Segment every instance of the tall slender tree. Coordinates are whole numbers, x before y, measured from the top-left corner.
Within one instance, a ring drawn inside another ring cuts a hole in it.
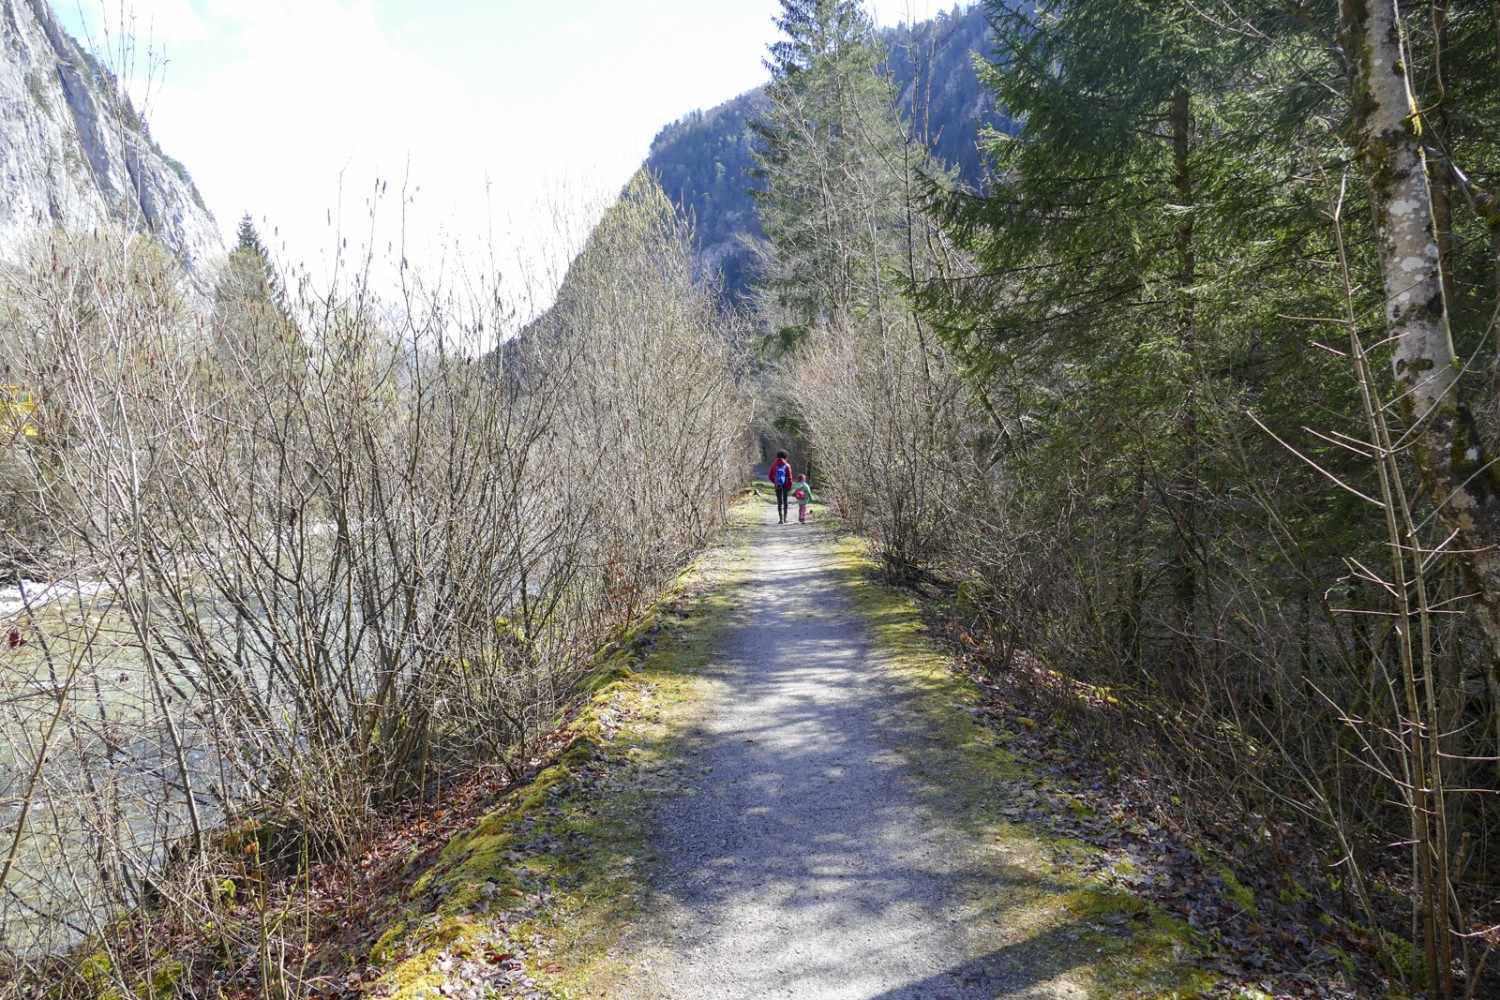
[[[891,280],[887,264],[898,252],[893,235],[899,220],[900,129],[893,110],[894,92],[882,69],[885,60],[868,15],[857,0],[784,0],[776,24],[785,37],[771,46],[767,67],[772,75],[766,111],[749,125],[754,143],[753,192],[770,251],[762,255],[761,284],[783,316],[775,337],[781,348],[791,348],[817,323],[839,323],[857,312],[878,308]]]
[[[252,378],[267,360],[268,353],[296,348],[300,335],[287,314],[280,278],[253,222],[247,212],[238,226],[235,247],[224,264],[215,288],[214,339],[221,360],[226,366]]]

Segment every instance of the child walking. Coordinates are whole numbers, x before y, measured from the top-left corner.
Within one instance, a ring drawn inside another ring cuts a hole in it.
[[[805,474],[797,474],[791,496],[798,502],[798,513],[799,523],[806,523],[810,504],[813,500],[813,495],[810,484],[807,482]]]

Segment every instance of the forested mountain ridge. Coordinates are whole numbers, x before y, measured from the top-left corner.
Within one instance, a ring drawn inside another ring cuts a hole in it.
[[[40,0],[0,0],[0,171],[6,182],[0,189],[0,255],[14,254],[34,233],[47,228],[86,230],[108,222],[151,233],[167,247],[195,280],[206,284],[206,268],[224,252],[220,231],[183,166],[163,152],[151,136],[145,120],[106,69],[62,29],[49,6]]]
[[[930,148],[937,160],[956,171],[959,180],[972,188],[984,187],[985,167],[980,151],[979,134],[981,125],[1012,133],[1016,125],[996,110],[993,95],[980,79],[974,61],[993,57],[993,32],[979,3],[962,10],[956,3],[951,12],[942,12],[927,21],[901,25],[882,33],[890,73],[897,90],[902,118],[910,123],[912,135]]]
[[[695,221],[700,273],[721,273],[725,296],[734,301],[749,290],[751,260],[743,238],[763,236],[751,197],[752,141],[746,125],[765,110],[765,89],[761,86],[705,111],[695,110],[662,128],[653,141],[645,163],[680,209]],[[898,111],[915,138],[929,146],[939,161],[956,171],[959,180],[975,189],[983,185],[984,173],[977,142],[981,122],[1008,132],[1014,127],[995,111],[993,99],[978,77],[973,58],[988,55],[992,36],[981,6],[955,7],[923,22],[883,30],[878,34],[887,54],[886,68],[897,94]]]
[[[700,272],[721,272],[727,295],[743,291],[748,285],[748,255],[740,236],[760,236],[760,227],[747,188],[751,161],[747,122],[757,113],[764,99],[764,88],[757,88],[706,111],[696,110],[663,128],[654,139],[645,166],[653,173],[683,213],[694,220]]]

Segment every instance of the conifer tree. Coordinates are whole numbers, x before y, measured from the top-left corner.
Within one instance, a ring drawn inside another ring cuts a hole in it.
[[[1185,667],[1199,644],[1207,556],[1202,543],[1204,396],[1201,374],[1216,364],[1223,338],[1205,327],[1204,291],[1230,227],[1204,210],[1205,200],[1222,210],[1236,199],[1223,174],[1224,114],[1203,97],[1217,84],[1219,68],[1243,57],[1242,45],[1216,38],[1184,5],[1082,1],[1044,7],[995,2],[987,6],[1000,57],[982,71],[1004,111],[1023,124],[1018,136],[989,134],[986,145],[998,180],[989,195],[956,201],[950,232],[974,254],[981,274],[975,280],[948,284],[938,318],[949,343],[983,380],[1004,368],[1026,396],[1020,406],[1050,419],[1034,424],[1110,457],[1093,466],[1101,496],[1122,507],[1115,548],[1123,560],[1119,616],[1129,646],[1139,650],[1149,577],[1165,586],[1174,661]],[[1168,570],[1151,571],[1163,550]]]
[[[250,294],[268,301],[280,299],[279,280],[271,263],[269,253],[263,243],[249,213],[244,213],[237,229],[235,249],[230,253],[228,282],[220,282],[216,295],[221,301],[225,295]]]
[[[299,335],[285,308],[281,283],[267,250],[247,212],[238,226],[235,246],[224,265],[215,288],[214,339],[222,360],[227,366],[253,378],[269,351],[297,349]]]
[[[794,346],[814,325],[841,323],[855,313],[878,309],[891,281],[886,264],[895,255],[893,232],[899,217],[900,129],[892,108],[894,95],[882,68],[885,60],[870,19],[857,0],[782,0],[782,12],[776,23],[785,37],[771,46],[767,67],[772,73],[766,112],[750,124],[754,145],[753,195],[771,251],[762,261],[762,286],[785,314],[776,338],[783,349]]]

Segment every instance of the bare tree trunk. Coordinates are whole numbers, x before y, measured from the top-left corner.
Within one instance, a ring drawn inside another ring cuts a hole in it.
[[[1468,410],[1457,394],[1460,366],[1450,335],[1437,238],[1422,145],[1413,127],[1414,104],[1404,68],[1395,0],[1342,0],[1341,17],[1348,51],[1358,56],[1352,61],[1355,119],[1348,139],[1370,184],[1386,301],[1386,326],[1393,345],[1393,366],[1409,428],[1413,428],[1421,470],[1444,523],[1457,537],[1467,570],[1477,590],[1480,623],[1489,646],[1492,672],[1500,666],[1500,491]]]
[[[1436,237],[1439,249],[1444,301],[1450,304],[1455,300],[1454,276],[1452,271],[1453,237],[1453,190],[1448,171],[1440,164],[1430,164],[1428,179],[1430,187]],[[1430,128],[1436,130],[1435,141],[1440,150],[1447,150],[1448,129],[1445,101],[1446,93],[1443,75],[1443,61],[1446,54],[1448,35],[1445,1],[1437,0],[1430,5],[1433,37],[1431,51],[1437,102],[1428,119]]]
[[[1447,312],[1438,225],[1423,147],[1416,128],[1417,110],[1409,79],[1396,0],[1342,0],[1340,14],[1345,51],[1349,52],[1354,119],[1348,138],[1370,187],[1395,379],[1420,472],[1476,591],[1477,618],[1489,646],[1490,672],[1500,669],[1500,495],[1472,417],[1458,395],[1461,366],[1453,348]],[[1417,770],[1412,796],[1414,829],[1422,903],[1428,996],[1452,996],[1451,939],[1447,931],[1446,862],[1440,815],[1434,815],[1431,792],[1442,787],[1440,760],[1434,752],[1431,775],[1423,775],[1421,741],[1437,746],[1432,733],[1413,732]],[[1424,827],[1436,818],[1440,835],[1430,836]],[[1406,545],[1416,545],[1416,539],[1407,533]],[[1431,674],[1423,678],[1430,693]],[[1413,727],[1421,717],[1413,710]]]

